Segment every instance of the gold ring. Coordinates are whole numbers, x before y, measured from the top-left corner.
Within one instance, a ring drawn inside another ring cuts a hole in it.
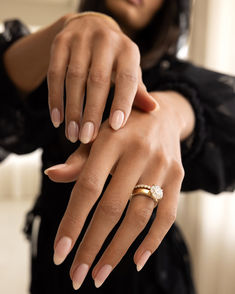
[[[154,202],[154,207],[156,207],[160,199],[162,199],[163,195],[163,191],[160,186],[154,185],[150,186],[148,185],[140,184],[135,186],[131,195],[130,199],[131,201],[132,197],[139,195],[144,195],[142,196],[150,197]]]

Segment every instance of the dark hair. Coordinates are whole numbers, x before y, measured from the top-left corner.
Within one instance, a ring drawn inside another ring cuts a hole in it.
[[[143,67],[148,67],[161,58],[164,54],[176,54],[178,47],[180,36],[186,35],[189,29],[191,0],[164,0],[163,5],[153,18],[151,22],[141,31],[137,35],[133,41],[138,45],[140,50],[142,59],[141,62]],[[88,11],[95,11],[108,14],[115,18],[106,8],[104,0],[80,0],[79,12]]]

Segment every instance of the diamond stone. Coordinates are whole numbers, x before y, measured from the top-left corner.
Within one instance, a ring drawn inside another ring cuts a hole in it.
[[[150,190],[153,196],[157,198],[159,201],[163,196],[163,191],[159,186],[155,185],[153,185]]]

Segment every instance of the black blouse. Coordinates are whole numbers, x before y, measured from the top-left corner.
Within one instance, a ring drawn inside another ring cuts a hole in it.
[[[196,126],[192,136],[181,143],[182,159],[185,171],[185,176],[182,187],[183,192],[200,189],[213,193],[219,193],[223,191],[234,191],[235,185],[235,78],[198,67],[188,62],[178,60],[173,56],[164,56],[161,61],[150,69],[143,71],[143,79],[148,91],[173,90],[180,92],[189,100],[193,107],[196,117]],[[63,126],[58,130],[54,129],[50,121],[48,107],[46,81],[27,98],[26,102],[20,99],[16,89],[6,74],[1,57],[0,64],[0,79],[1,83],[0,90],[0,159],[4,158],[9,151],[19,154],[30,152],[40,147],[43,148],[43,169],[66,159],[75,147],[65,140]],[[27,28],[18,21],[5,22],[5,31],[0,36],[0,53],[2,58],[3,53],[14,41],[28,33]],[[103,117],[107,119],[112,98],[111,93]],[[55,144],[60,148],[54,148]]]
[[[195,112],[196,122],[194,133],[188,139],[181,143],[182,159],[185,172],[185,176],[182,186],[182,191],[188,191],[200,189],[213,193],[217,193],[234,190],[235,186],[235,78],[197,67],[190,63],[178,60],[175,56],[164,56],[156,65],[149,69],[143,71],[143,79],[148,91],[169,90],[174,90],[184,95],[190,102]],[[79,144],[72,144],[64,137],[64,124],[58,130],[52,126],[48,108],[48,96],[46,80],[42,83],[40,87],[30,94],[26,101],[20,98],[14,85],[8,77],[3,64],[3,53],[13,42],[29,33],[27,28],[20,21],[10,21],[5,23],[5,31],[0,36],[0,160],[4,159],[10,151],[19,154],[31,152],[38,148],[43,148],[42,161],[42,170],[55,164],[63,162]],[[134,252],[149,228],[155,216],[155,211],[145,230],[141,233],[119,265],[102,287],[102,293],[124,293],[195,294],[191,276],[189,258],[185,244],[177,227],[173,225],[158,249],[138,276],[130,257]],[[67,275],[75,249],[60,269],[55,269],[51,262],[54,237],[60,220],[66,207],[73,184],[57,184],[51,181],[42,173],[42,179],[41,192],[32,211],[28,213],[25,231],[29,239],[34,215],[40,215],[42,219],[38,244],[38,257],[32,257],[32,272],[31,289],[32,293],[75,293],[71,290],[71,282]],[[81,293],[93,293],[92,282],[89,276],[80,290]],[[112,97],[111,90],[104,114],[104,119],[108,118]],[[90,215],[77,244],[79,244],[91,217]],[[107,245],[113,235],[107,237]]]

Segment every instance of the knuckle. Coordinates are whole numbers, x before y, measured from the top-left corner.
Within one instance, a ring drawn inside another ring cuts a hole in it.
[[[101,40],[106,43],[110,45],[111,45],[111,41],[114,40],[115,40],[117,34],[113,31],[109,29],[105,28],[99,28],[95,33],[95,37],[98,41]]]
[[[144,207],[140,207],[142,208],[136,208],[133,212],[133,214],[131,218],[135,222],[135,226],[136,226],[141,229],[146,226],[147,223],[152,213],[152,210],[148,208]]]
[[[65,220],[68,225],[69,223],[68,227],[80,227],[80,226],[82,222],[81,221],[81,217],[80,219],[79,215],[74,214],[73,212],[68,209],[65,214]]]
[[[48,69],[47,77],[49,82],[51,82],[58,78],[59,76],[59,71],[60,70],[56,69],[56,67],[52,67]]]
[[[107,251],[106,256],[107,260],[112,260],[113,256],[115,256],[116,260],[120,260],[123,256],[125,252],[124,251],[122,247],[123,246],[119,246],[116,244],[112,244],[112,247],[108,250]]]
[[[156,250],[161,243],[163,239],[164,236],[159,235],[157,232],[153,232],[150,230],[148,234],[148,240],[151,245],[151,246],[154,250],[152,251]]]
[[[96,28],[94,32],[94,38],[98,40],[102,39],[106,38],[104,39],[108,39],[110,31],[103,27],[100,27],[100,26]]]
[[[107,201],[104,201],[101,203],[99,208],[103,215],[107,216],[109,218],[113,221],[115,222],[118,221],[123,211],[123,209],[120,201],[116,200],[111,200]]]
[[[67,43],[67,42],[70,38],[71,37],[69,32],[62,32],[58,34],[57,34],[53,42],[53,45],[58,46],[56,45],[60,45],[66,43]]]
[[[162,215],[163,218],[164,216],[164,219],[167,225],[171,225],[170,226],[175,222],[177,214],[176,210],[166,210],[168,211],[164,211]]]
[[[102,192],[102,188],[99,182],[98,177],[90,172],[89,175],[82,176],[79,180],[80,181],[79,188],[81,190],[89,194],[94,195],[98,195]]]
[[[145,140],[145,138],[139,134],[139,135],[136,136],[135,141],[133,146],[134,146],[137,153],[140,154],[147,155],[152,153],[152,149],[153,149],[152,143],[148,140]]]
[[[126,70],[125,71],[121,71],[118,73],[117,74],[116,79],[121,82],[124,81],[133,84],[137,84],[138,82],[138,75],[137,71],[136,73]]]
[[[108,84],[110,80],[110,78],[106,73],[105,74],[103,70],[94,70],[90,72],[89,77],[89,82],[95,84],[100,87],[102,87]]]
[[[70,79],[78,79],[82,81],[85,81],[86,79],[86,72],[79,66],[69,66],[68,69],[67,74],[67,78]]]
[[[163,168],[168,168],[170,164],[170,160],[169,156],[164,152],[166,151],[160,150],[159,150],[156,155],[156,160],[157,164]]]
[[[182,165],[182,164],[175,160],[174,160],[171,165],[172,166],[172,170],[175,178],[180,179],[178,180],[183,180],[185,173],[184,169]]]
[[[106,39],[110,44],[111,45],[116,47],[120,40],[120,34],[117,32],[113,30],[109,30],[108,34],[106,34]]]
[[[127,49],[130,53],[131,54],[137,58],[137,60],[140,60],[140,53],[139,48],[136,43],[132,42],[134,41],[131,41],[127,42],[127,46],[126,44]]]

